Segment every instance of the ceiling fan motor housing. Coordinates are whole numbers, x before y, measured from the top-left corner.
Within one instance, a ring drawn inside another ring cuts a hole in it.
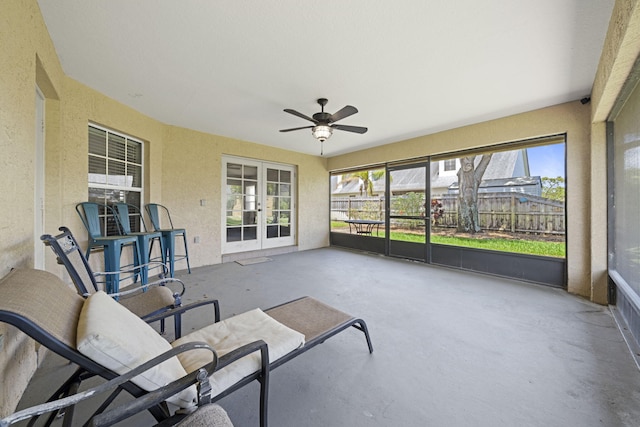
[[[330,120],[331,116],[331,114],[326,112],[318,112],[320,113],[316,113],[312,116],[314,120],[323,124],[328,124]]]

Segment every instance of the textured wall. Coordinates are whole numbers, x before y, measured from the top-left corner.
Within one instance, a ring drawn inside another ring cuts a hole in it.
[[[603,48],[598,69],[595,77],[592,94],[593,115],[593,122],[601,122],[606,120],[640,52],[640,0],[616,0]]]
[[[48,102],[51,96],[55,96],[54,86],[61,83],[62,71],[35,1],[7,0],[0,2],[0,81],[0,175],[5,186],[0,211],[0,276],[4,276],[13,267],[33,267],[34,237],[34,204],[35,94],[36,82],[41,85]],[[0,324],[0,333],[3,337],[3,345],[0,351],[0,416],[11,412],[35,369],[38,362],[36,347],[33,341],[7,325]],[[54,110],[52,105],[52,116],[56,116]]]
[[[312,249],[328,245],[329,215],[329,178],[326,169],[326,159],[275,149],[270,147],[202,133],[187,129],[168,126],[165,135],[162,182],[162,201],[171,211],[172,219],[177,226],[188,230],[190,258],[193,266],[214,264],[221,262],[222,196],[221,191],[222,182],[221,169],[223,154],[294,165],[298,168],[298,218],[298,231],[297,242],[299,250]],[[192,243],[195,236],[200,236],[200,244]],[[200,205],[200,199],[206,200],[205,206]]]

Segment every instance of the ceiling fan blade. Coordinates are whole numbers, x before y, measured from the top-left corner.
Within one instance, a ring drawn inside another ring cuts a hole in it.
[[[315,127],[313,126],[306,126],[304,127],[299,127],[295,128],[285,129],[280,130],[280,132],[287,132],[304,129],[309,129]]]
[[[344,131],[353,132],[361,134],[363,134],[367,132],[368,128],[364,127],[356,126],[352,126],[335,124],[331,126],[332,128]]]
[[[352,106],[348,105],[343,108],[335,113],[330,117],[329,122],[332,123],[350,116],[357,113],[358,112],[357,108],[356,108]]]
[[[319,123],[314,119],[309,117],[301,113],[291,109],[284,109],[284,111],[291,114],[299,117],[312,122],[316,124]]]

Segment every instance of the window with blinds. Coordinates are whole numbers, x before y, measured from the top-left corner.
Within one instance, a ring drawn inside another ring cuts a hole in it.
[[[124,202],[135,206],[140,209],[141,205],[143,186],[143,145],[141,141],[121,133],[116,132],[91,124],[88,128],[88,200],[103,205],[111,205],[118,202]],[[103,219],[102,223],[103,233],[109,235],[120,234],[117,225],[104,208],[101,213]],[[140,219],[132,215],[131,222],[132,231],[140,231]]]

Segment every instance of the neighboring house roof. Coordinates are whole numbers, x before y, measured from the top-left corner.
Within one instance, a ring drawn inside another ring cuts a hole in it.
[[[478,191],[481,193],[506,192],[516,192],[530,194],[540,196],[542,187],[540,176],[535,176],[533,177],[521,177],[494,179],[483,180],[481,183]],[[458,182],[455,182],[448,187],[449,194],[457,194],[459,190]]]
[[[483,180],[502,180],[524,175],[529,172],[526,157],[526,149],[495,152],[483,176]],[[396,170],[392,172],[392,191],[399,193],[423,189],[426,181],[425,168],[421,167],[403,170]],[[431,162],[431,188],[444,191],[459,180],[456,173],[440,174],[439,162]],[[339,182],[335,175],[332,179],[332,194],[352,195],[360,195],[362,181],[355,179]],[[382,194],[385,190],[386,177],[382,177],[373,181],[373,194]],[[476,166],[480,161],[482,156],[478,155],[475,160]]]

